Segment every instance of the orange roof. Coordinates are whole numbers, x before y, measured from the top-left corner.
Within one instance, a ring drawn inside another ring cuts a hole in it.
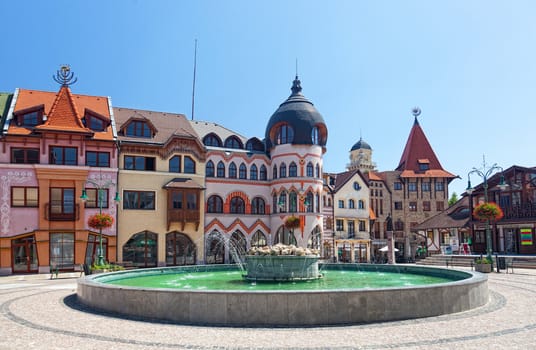
[[[40,105],[44,105],[44,112],[47,118],[45,123],[36,127],[37,130],[50,131],[54,130],[68,132],[80,132],[91,133],[94,132],[83,126],[82,119],[87,108],[88,109],[111,120],[109,101],[107,97],[72,94],[69,87],[61,87],[57,93],[44,91],[20,89],[16,101],[14,112],[20,111]],[[15,123],[11,123],[8,130],[8,134],[27,135],[33,132],[32,128],[17,126]],[[113,140],[113,135],[112,128],[108,127],[106,131],[102,132],[95,132],[93,138],[104,140]]]
[[[367,173],[369,180],[376,181],[383,181],[381,177],[380,177],[375,173],[376,172],[370,171]]]
[[[427,178],[454,178],[458,176],[454,175],[453,174],[441,169],[442,170],[432,170],[422,171],[416,172],[412,170],[406,170],[402,171],[400,177],[405,178],[420,178],[418,177]]]

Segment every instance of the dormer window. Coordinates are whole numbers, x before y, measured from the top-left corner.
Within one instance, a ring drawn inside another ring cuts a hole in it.
[[[125,131],[125,136],[134,137],[136,137],[151,138],[153,135],[152,131],[149,125],[144,121],[139,121],[135,120],[133,121],[132,121],[126,126]]]
[[[235,136],[229,136],[225,141],[225,148],[238,149],[243,149],[241,141]]]
[[[29,108],[15,112],[14,114],[16,118],[16,122],[18,126],[29,127],[33,127],[39,125],[43,123],[43,117],[44,105],[40,105],[33,107]]]
[[[294,138],[294,133],[293,129],[290,125],[284,124],[278,128],[276,136],[275,144],[279,145],[282,144],[292,143]]]
[[[419,166],[419,170],[422,171],[426,171],[430,169],[429,163],[430,163],[428,159],[419,159],[418,162]]]
[[[94,112],[87,109],[86,108],[85,113],[83,120],[84,125],[88,128],[94,131],[101,132],[101,131],[105,131],[108,126],[110,122],[107,118],[95,112]]]

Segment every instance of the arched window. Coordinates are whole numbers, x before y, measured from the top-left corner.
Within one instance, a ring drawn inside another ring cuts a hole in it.
[[[273,195],[272,212],[273,214],[277,213],[278,203],[277,195],[275,194]]]
[[[279,176],[281,178],[285,178],[286,176],[286,169],[287,171],[286,165],[287,164],[283,163],[280,165]]]
[[[358,208],[361,209],[365,209],[365,202],[363,200],[359,200],[358,203]]]
[[[223,202],[222,198],[216,195],[212,195],[214,196],[210,196],[207,202],[207,213],[223,213]]]
[[[311,134],[311,140],[313,145],[319,144],[319,131],[317,126],[313,127]]]
[[[234,162],[232,162],[229,166],[229,172],[228,177],[231,178],[237,178],[237,170],[236,166]]]
[[[275,245],[276,244],[281,243],[287,245],[297,245],[297,241],[296,240],[293,232],[291,232],[283,226],[281,226],[276,233],[273,244]]]
[[[293,213],[297,212],[297,194],[295,191],[291,191],[289,194],[289,212]]]
[[[273,179],[277,179],[277,167],[275,164],[273,167]]]
[[[217,167],[217,177],[220,178],[224,178],[225,176],[225,166],[223,162],[221,161],[219,161]]]
[[[314,204],[314,196],[312,192],[308,192],[306,196],[305,202],[306,204],[306,211],[309,212],[313,212]]]
[[[194,265],[196,262],[196,246],[188,236],[182,233],[176,232],[173,232],[166,234],[166,266],[190,265]]]
[[[252,236],[250,244],[251,247],[262,247],[267,245],[266,236],[259,230],[257,230]]]
[[[137,267],[153,267],[157,266],[157,254],[158,250],[157,243],[158,241],[157,234],[149,231],[143,231],[133,235],[123,247],[123,260],[132,262],[133,265]]]
[[[317,193],[315,196],[315,200],[316,212],[319,213],[320,213],[320,195]]]
[[[289,166],[289,177],[297,177],[297,166],[295,162],[291,162],[291,164]]]
[[[206,146],[221,147],[222,145],[222,143],[219,137],[216,135],[212,133],[211,133],[207,135],[206,135],[203,140],[203,144]]]
[[[214,177],[215,172],[214,174],[215,169],[214,168],[214,163],[212,161],[208,161],[206,165],[206,177]]]
[[[192,158],[188,156],[184,156],[184,173],[193,174],[195,174],[196,170],[196,166],[195,162]]]
[[[181,171],[181,157],[179,156],[173,156],[173,157],[169,159],[169,172],[173,172],[180,173]]]
[[[239,197],[234,197],[231,199],[230,206],[230,212],[234,214],[244,214],[245,212],[245,204],[243,199]]]
[[[242,162],[239,168],[239,179],[247,179],[247,168],[245,164],[243,163]]]
[[[294,132],[291,126],[286,124],[282,124],[279,128],[277,132],[275,145],[291,143],[293,142],[294,135]]]
[[[313,165],[311,162],[308,162],[306,168],[306,176],[308,177],[312,177],[314,176],[314,172]]]
[[[255,137],[247,141],[246,145],[246,149],[250,151],[264,151],[264,144],[257,138]]]
[[[352,199],[351,198],[348,202],[348,208],[351,209],[355,209],[355,201]]]
[[[257,180],[258,176],[258,173],[257,166],[254,164],[253,163],[250,169],[250,179],[253,180]]]
[[[321,175],[320,168],[319,164],[316,164],[315,168],[316,172],[316,176],[317,178],[321,178]]]
[[[267,180],[267,170],[265,166],[266,165],[261,165],[259,177],[260,180],[265,181]]]
[[[241,231],[237,230],[231,235],[229,242],[229,255],[230,263],[237,263],[244,260],[244,256],[246,255],[247,249],[247,243],[246,239]]]
[[[225,141],[225,148],[240,149],[242,149],[243,148],[242,143],[236,136],[229,136]]]
[[[225,256],[225,240],[221,233],[217,231],[213,231],[207,236],[205,244],[206,249],[205,256],[205,262],[208,264],[223,264]]]
[[[286,192],[283,191],[279,196],[279,200],[277,204],[277,205],[279,208],[279,212],[286,212],[287,202],[287,197]]]
[[[254,197],[251,204],[251,214],[265,214],[265,201],[260,197]]]

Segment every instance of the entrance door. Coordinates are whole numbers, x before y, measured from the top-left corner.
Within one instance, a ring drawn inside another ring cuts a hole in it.
[[[32,236],[25,237],[12,240],[12,255],[13,259],[12,263],[13,273],[27,273],[38,272],[38,262],[36,245],[35,238],[32,234]]]

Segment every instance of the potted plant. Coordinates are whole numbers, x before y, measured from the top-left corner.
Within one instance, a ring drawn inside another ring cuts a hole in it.
[[[475,259],[475,271],[485,273],[490,273],[492,269],[492,260],[487,257],[481,257]]]
[[[94,229],[99,229],[108,228],[112,226],[114,221],[113,217],[111,215],[104,213],[98,213],[93,215],[88,218],[88,226]]]
[[[300,226],[300,221],[299,217],[293,216],[289,216],[285,221],[284,226],[291,231],[292,231]]]
[[[486,220],[496,221],[500,220],[504,215],[502,209],[496,203],[492,202],[485,202],[476,206],[473,211],[473,217],[481,221],[488,221]]]

